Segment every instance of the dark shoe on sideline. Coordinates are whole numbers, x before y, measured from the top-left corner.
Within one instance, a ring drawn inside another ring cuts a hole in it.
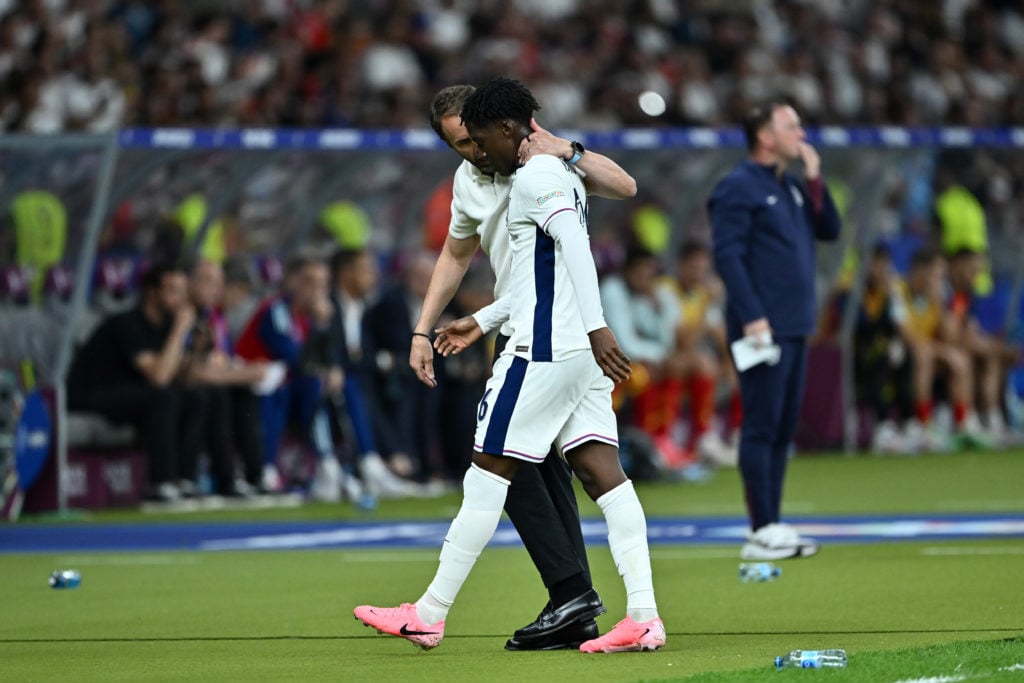
[[[542,651],[566,649],[578,649],[581,643],[598,637],[599,631],[595,620],[590,619],[583,621],[579,621],[569,624],[561,629],[546,636],[532,638],[525,641],[521,641],[514,637],[506,642],[505,649],[511,651]]]
[[[600,597],[594,589],[590,589],[585,593],[557,608],[552,609],[549,603],[534,622],[516,631],[513,639],[521,643],[531,640],[545,638],[575,623],[590,620],[606,612]]]

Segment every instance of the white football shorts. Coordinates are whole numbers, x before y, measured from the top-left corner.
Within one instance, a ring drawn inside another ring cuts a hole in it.
[[[478,421],[474,444],[477,451],[494,455],[502,455],[536,463],[544,460],[553,444],[564,452],[591,440],[597,440],[617,446],[617,427],[611,401],[612,382],[602,372],[590,353],[584,352],[563,361],[549,362],[533,362],[510,355],[502,355],[496,363],[478,407]]]

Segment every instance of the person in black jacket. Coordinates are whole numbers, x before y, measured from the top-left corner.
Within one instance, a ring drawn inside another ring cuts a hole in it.
[[[380,410],[388,431],[395,439],[395,451],[409,457],[408,467],[418,480],[425,481],[437,475],[439,462],[436,424],[439,407],[439,393],[420,383],[405,360],[410,354],[413,327],[420,313],[433,268],[434,260],[426,251],[409,255],[402,265],[400,282],[385,291],[367,311],[367,329],[375,349],[373,368]]]
[[[839,236],[840,220],[832,198],[821,176],[819,155],[807,141],[797,112],[784,101],[776,100],[752,108],[743,122],[750,155],[715,186],[708,203],[713,233],[715,266],[727,290],[727,326],[730,343],[743,339],[758,348],[776,344],[780,349],[776,363],[761,362],[740,373],[743,419],[739,457],[752,533],[741,551],[741,558],[769,560],[814,555],[818,544],[802,537],[790,526],[780,522],[782,493],[787,461],[803,395],[807,353],[806,338],[815,330],[815,239],[834,240]],[[787,169],[796,162],[802,162],[805,178],[799,179]]]
[[[68,407],[70,411],[84,411],[98,413],[115,422],[133,424],[147,454],[150,489],[145,493],[147,498],[162,501],[177,500],[181,495],[178,482],[185,445],[199,442],[203,421],[198,402],[188,400],[187,391],[175,383],[183,363],[186,338],[192,330],[197,315],[188,300],[188,279],[182,269],[166,264],[156,264],[147,271],[141,282],[141,299],[138,306],[104,320],[76,355],[68,377]]]

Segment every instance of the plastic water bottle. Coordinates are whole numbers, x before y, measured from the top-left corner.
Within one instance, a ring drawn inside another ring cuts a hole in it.
[[[840,649],[828,649],[824,650],[794,650],[786,655],[775,658],[775,669],[792,668],[845,668],[847,664],[847,655],[845,651]]]
[[[49,584],[52,588],[59,589],[70,589],[78,587],[81,581],[81,576],[79,571],[70,569],[64,570],[56,570],[52,572],[49,578]]]
[[[761,562],[757,563],[740,563],[738,571],[738,577],[741,582],[746,583],[764,582],[771,581],[780,576],[782,572],[781,568],[769,562]]]

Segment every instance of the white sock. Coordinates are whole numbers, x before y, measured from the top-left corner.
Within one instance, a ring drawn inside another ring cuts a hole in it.
[[[426,625],[432,625],[444,620],[457,594],[483,549],[494,534],[502,512],[510,482],[475,465],[471,465],[464,479],[464,495],[461,507],[450,527],[440,554],[439,566],[433,580],[425,593],[416,604],[418,618]]]
[[[645,516],[631,481],[627,481],[596,499],[604,515],[608,529],[608,539],[610,550],[620,575],[624,580],[627,596],[627,615],[636,622],[645,622],[658,617],[653,585]]]

